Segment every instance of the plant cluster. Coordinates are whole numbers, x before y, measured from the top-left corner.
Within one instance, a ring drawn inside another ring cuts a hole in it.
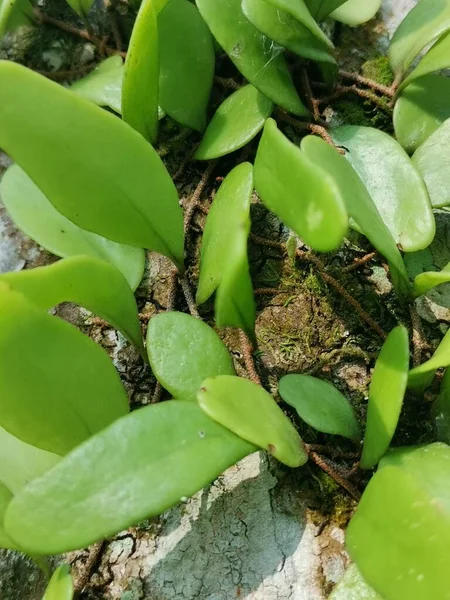
[[[62,259],[51,266],[0,275],[0,545],[38,558],[82,548],[163,511],[197,492],[238,461],[261,448],[292,469],[318,456],[315,448],[303,442],[296,427],[252,372],[250,380],[236,376],[231,355],[217,333],[199,318],[197,307],[215,295],[215,325],[239,328],[254,345],[256,308],[247,250],[253,194],[293,232],[285,249],[291,255],[322,264],[314,252],[331,252],[341,247],[350,227],[363,234],[386,261],[399,301],[404,305],[450,279],[450,268],[419,274],[411,284],[402,254],[428,248],[435,236],[434,209],[450,206],[450,83],[439,71],[450,66],[450,1],[421,0],[400,25],[389,46],[389,60],[396,79],[391,87],[339,70],[332,43],[318,23],[327,18],[354,26],[374,17],[381,0],[160,0],[141,0],[124,60],[117,51],[72,85],[66,88],[19,64],[0,60],[0,146],[14,161],[0,183],[1,198],[18,228]],[[450,376],[446,372],[434,408],[438,427],[436,441],[430,445],[391,448],[407,388],[422,397],[439,369],[450,367],[450,331],[429,360],[410,369],[409,331],[400,324],[387,335],[373,370],[364,431],[349,401],[330,383],[305,374],[288,374],[279,381],[279,395],[312,429],[363,444],[359,467],[373,474],[347,530],[346,545],[355,564],[331,597],[379,597],[388,600],[450,599],[446,571],[450,531]],[[240,160],[225,178],[208,212],[201,245],[200,270],[195,305],[185,271],[185,235],[199,198],[183,213],[174,183],[154,146],[163,115],[203,135],[193,158],[209,162],[246,147],[262,131],[253,163]],[[64,301],[77,303],[111,324],[135,346],[171,399],[130,412],[126,392],[112,363],[100,345],[47,310]],[[168,256],[181,280],[192,315],[170,310],[151,317],[144,342],[134,294],[144,270],[145,249]],[[375,128],[356,126],[326,127],[310,86],[314,74],[317,88],[333,94],[342,78],[353,81],[343,92],[356,91],[384,108],[392,104],[395,138]],[[0,34],[23,24],[47,22],[44,14],[27,0],[0,0]],[[217,53],[226,53],[238,75],[219,81],[232,91],[208,120]],[[71,599],[73,591],[70,574],[64,565],[54,572],[44,599]],[[86,23],[86,37],[94,39],[88,16],[93,0],[67,0]],[[347,490],[357,498],[360,492],[348,482]]]

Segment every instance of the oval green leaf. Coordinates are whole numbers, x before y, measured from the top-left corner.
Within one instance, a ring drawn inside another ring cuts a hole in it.
[[[389,447],[395,432],[400,415],[408,380],[409,362],[409,344],[408,333],[405,327],[399,326],[391,331],[383,345],[375,365],[369,390],[369,398],[366,428],[364,439],[361,465],[362,469],[370,469],[376,466]]]
[[[94,0],[66,0],[71,7],[79,16],[83,17],[87,16],[93,4]]]
[[[12,165],[5,173],[0,183],[0,197],[9,214],[18,228],[40,245],[54,254],[63,258],[79,255],[86,255],[104,260],[118,269],[126,278],[132,290],[137,288],[142,278],[145,265],[145,253],[143,249],[117,243],[80,228],[58,212],[21,168],[17,165]]]
[[[296,19],[300,23],[304,25],[316,38],[331,49],[333,48],[333,44],[315,21],[305,4],[304,0],[268,0],[274,7],[280,11],[286,12]]]
[[[311,14],[317,21],[321,21],[327,17],[335,10],[340,6],[348,0],[306,0],[305,3]]]
[[[448,330],[432,357],[429,360],[414,368],[410,371],[408,381],[408,387],[417,391],[418,392],[423,392],[431,383],[437,370],[437,369],[450,366],[450,330]]]
[[[33,23],[33,7],[29,0],[0,0],[0,39],[9,31],[14,30],[23,25],[29,25]]]
[[[235,375],[232,358],[226,347],[214,330],[202,321],[184,313],[174,312],[157,314],[150,320],[147,335],[147,351],[151,367],[155,376],[164,388],[168,390],[175,398],[182,399],[194,400],[203,380],[208,377],[225,374]]]
[[[450,66],[450,34],[448,33],[443,35],[421,59],[418,65],[403,81],[399,89],[401,90],[418,78],[428,75],[434,72],[440,71]]]
[[[121,109],[122,84],[124,71],[124,67],[122,59],[118,54],[105,60],[97,66],[94,70],[84,77],[74,83],[69,89],[79,96],[94,103],[99,106],[106,106],[121,115]]]
[[[450,282],[450,262],[440,271],[435,271],[423,272],[416,276],[413,282],[413,294],[415,298],[428,293],[432,289],[442,284]]]
[[[433,406],[433,410],[432,413],[435,421],[437,437],[438,440],[450,445],[450,370],[447,369],[442,380],[439,395]]]
[[[383,600],[365,581],[355,564],[351,564],[347,569],[343,577],[334,589],[328,600]]]
[[[69,90],[22,66],[8,61],[0,61],[0,145],[24,170],[59,212],[81,227],[118,242],[148,248],[168,256],[181,268],[184,256],[182,211],[179,205],[177,191],[157,152],[137,133],[115,116],[78,97]]]
[[[450,117],[450,78],[439,75],[428,75],[415,81],[406,87],[401,93],[395,104],[393,118],[396,137],[399,142],[410,155],[431,136],[443,122]]]
[[[268,98],[286,110],[300,116],[307,116],[309,112],[299,98],[288,69],[281,48],[268,39],[251,24],[242,12],[240,0],[196,0],[199,10],[215,38],[245,78]]]
[[[47,587],[44,596],[42,600],[72,600],[74,591],[71,573],[69,565],[62,564],[55,570]]]
[[[353,408],[345,396],[330,383],[307,375],[288,374],[280,379],[279,386],[279,394],[284,401],[294,408],[302,420],[315,429],[322,432],[345,437],[358,442],[361,438],[361,430]]]
[[[64,454],[89,437],[128,412],[128,401],[119,377],[106,352],[88,337],[66,322],[49,314],[38,308],[19,293],[11,291],[3,284],[0,291],[0,402],[0,425],[10,433],[26,443],[56,454]]]
[[[268,209],[275,213],[280,219],[309,245],[317,251],[326,252],[337,249],[341,243],[347,231],[348,219],[343,199],[338,188],[330,175],[284,136],[273,119],[267,119],[256,156],[254,174],[257,193]]]
[[[0,284],[5,283],[12,289],[23,294],[39,307],[47,310],[63,302],[72,302],[89,310],[108,322],[125,336],[140,352],[145,357],[142,335],[136,302],[130,287],[121,273],[114,267],[102,260],[86,256],[77,256],[59,261],[52,265],[0,275]]]
[[[356,26],[365,23],[374,17],[380,8],[383,0],[348,0],[346,2],[336,9],[330,14],[330,18],[341,22],[350,26]]]
[[[381,216],[398,246],[405,252],[413,252],[428,247],[434,239],[436,228],[428,192],[421,176],[401,146],[392,137],[381,131],[370,127],[344,126],[333,130],[332,134],[336,143],[346,149],[346,157],[361,178]]]
[[[450,163],[450,146],[448,142],[450,133],[450,119],[447,119],[417,150],[413,156],[413,162],[421,174],[426,184],[433,208],[445,207],[450,204],[450,170],[448,166]]]
[[[207,119],[206,112],[213,82],[215,63],[215,53],[211,34],[197,8],[187,0],[170,0],[158,17],[158,24],[160,43],[160,77],[159,81],[160,91],[159,101],[162,108],[170,117],[182,125],[200,131],[205,130]]]
[[[96,541],[110,536],[146,518],[158,515],[192,495],[211,482],[226,469],[257,449],[208,418],[196,404],[189,402],[167,401],[162,403],[140,409],[119,420],[77,448],[48,473],[31,483],[15,497],[9,506],[5,521],[6,533],[16,541],[24,541],[24,550],[36,554],[55,554],[84,547]]]
[[[217,377],[206,379],[197,395],[198,402],[203,411],[213,419],[242,438],[266,450],[280,461],[291,467],[297,467],[306,463],[308,458],[304,445],[299,435],[290,421],[284,414],[271,395],[258,385],[248,380],[233,376],[222,375]]]
[[[16,545],[12,541],[7,535],[4,529],[4,519],[7,508],[9,504],[13,497],[13,495],[9,489],[0,481],[0,548],[15,550],[17,549]]]
[[[249,84],[239,89],[230,96],[219,106],[207,128],[200,145],[194,156],[195,160],[208,160],[218,158],[242,148],[256,136],[262,128],[266,119],[270,116],[274,105],[254,87]]]

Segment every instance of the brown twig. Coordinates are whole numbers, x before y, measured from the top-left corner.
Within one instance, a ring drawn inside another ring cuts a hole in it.
[[[184,220],[184,232],[186,233],[189,229],[192,219],[192,218],[199,203],[201,195],[206,187],[214,169],[217,163],[217,159],[213,161],[210,161],[199,182],[195,190],[191,196],[187,207],[185,211]]]
[[[411,304],[409,309],[413,332],[413,366],[416,367],[421,364],[422,355],[423,351],[429,348],[428,343],[425,341],[424,336],[421,320],[419,315],[414,304]]]
[[[77,579],[74,583],[74,599],[82,592],[89,581],[93,570],[96,565],[99,561],[105,542],[101,541],[91,546],[89,551],[89,555],[84,565],[81,573]]]
[[[354,484],[352,484],[332,462],[313,451],[309,452],[309,456],[314,462],[318,466],[343,488],[357,501],[361,499],[361,494]]]
[[[191,315],[199,319],[201,318],[197,309],[193,293],[191,289],[189,281],[186,274],[181,278],[179,279],[186,302],[188,306],[189,311]]]
[[[282,290],[275,288],[258,288],[254,290],[254,294],[257,296],[258,295],[276,295],[283,292],[282,291]]]
[[[242,86],[235,81],[234,79],[230,78],[223,78],[218,76],[214,76],[214,81],[223,87],[227,89],[229,89],[235,91],[239,90]]]
[[[301,82],[304,93],[310,107],[313,115],[314,121],[320,121],[319,103],[315,98],[312,91],[311,86],[309,79],[308,74],[305,68],[301,68]]]
[[[241,348],[242,352],[247,373],[250,380],[258,385],[262,386],[261,380],[257,371],[255,365],[253,354],[253,349],[252,344],[245,332],[240,329],[239,333]]]
[[[371,252],[360,258],[355,259],[353,263],[353,264],[347,266],[342,269],[342,272],[348,273],[357,269],[371,261],[376,255],[376,252]]]
[[[379,83],[354,72],[349,72],[344,70],[340,70],[339,75],[344,79],[348,79],[357,83],[363,85],[372,89],[382,94],[391,98],[394,96],[395,92],[392,88]]]
[[[279,119],[287,123],[298,130],[303,131],[308,131],[312,133],[321,137],[325,141],[332,147],[342,155],[345,151],[337,147],[327,130],[324,126],[316,123],[307,123],[296,119],[291,116],[281,109],[277,109],[276,113]]]
[[[349,86],[343,86],[339,85],[335,87],[334,93],[330,96],[320,99],[319,102],[323,104],[328,104],[337,98],[344,95],[354,94],[375,104],[385,112],[390,115],[392,113],[392,109],[391,105],[371,91],[362,89],[355,85]]]
[[[40,74],[49,79],[56,81],[67,81],[81,77],[86,75],[95,69],[98,65],[98,63],[92,63],[92,64],[81,67],[75,70],[61,71],[36,71]]]

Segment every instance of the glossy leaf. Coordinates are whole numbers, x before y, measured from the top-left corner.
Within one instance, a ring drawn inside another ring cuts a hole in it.
[[[5,283],[12,289],[23,294],[39,307],[47,310],[63,302],[71,302],[82,306],[108,322],[125,336],[145,356],[136,301],[130,288],[122,274],[114,267],[102,260],[86,256],[78,256],[58,261],[52,265],[0,275],[0,284]]]
[[[307,116],[309,112],[299,98],[287,67],[281,48],[263,35],[251,24],[242,12],[240,0],[196,0],[199,10],[215,38],[245,78],[268,98],[286,110],[300,116]]]
[[[367,420],[361,462],[361,468],[370,469],[376,466],[389,447],[396,430],[408,381],[409,361],[409,346],[408,333],[405,327],[399,326],[391,331],[383,345],[375,365],[369,390],[369,400],[367,414]]]
[[[430,271],[421,273],[415,277],[413,284],[413,294],[416,298],[422,295],[426,294],[434,288],[442,284],[450,282],[450,262],[440,271]]]
[[[55,570],[45,592],[44,596],[42,600],[72,600],[74,591],[73,586],[72,578],[69,565],[62,564]]]
[[[218,108],[207,128],[200,145],[194,156],[195,160],[208,160],[221,157],[243,147],[255,137],[263,127],[265,121],[270,115],[273,109],[273,104],[254,87],[249,84],[241,88],[228,97]]]
[[[88,14],[93,4],[94,0],[67,0],[67,2],[71,7],[79,16],[84,17]]]
[[[166,255],[181,268],[183,260],[182,214],[176,189],[158,154],[143,138],[115,116],[78,97],[68,90],[20,65],[7,61],[0,61],[0,145],[23,169],[58,210],[79,226],[118,242],[148,248]]]
[[[226,347],[214,330],[202,321],[184,313],[174,312],[157,314],[150,320],[147,335],[147,350],[151,367],[155,376],[164,388],[168,390],[175,398],[192,400],[196,398],[196,394],[205,378],[217,375],[227,374],[231,375],[235,373],[231,356]]]
[[[269,119],[265,125],[255,161],[255,187],[261,199],[269,210],[273,212],[291,229],[316,251],[326,252],[338,248],[347,232],[348,220],[343,198],[333,179],[326,170],[312,160],[294,144],[288,140],[278,128],[274,120]]]
[[[433,415],[435,422],[437,435],[437,439],[450,445],[450,370],[447,369],[442,380],[439,395],[433,406]]]
[[[84,547],[96,541],[110,536],[146,518],[158,515],[193,494],[211,482],[226,469],[248,454],[254,452],[256,448],[212,421],[192,402],[168,401],[141,409],[119,420],[78,447],[49,472],[29,485],[13,499],[7,511],[5,525],[7,533],[28,552],[42,554],[55,554]]]
[[[373,245],[389,262],[391,275],[397,291],[402,296],[408,295],[410,291],[410,283],[403,260],[392,236],[382,219],[368,192],[360,178],[345,158],[323,140],[313,136],[308,136],[302,139],[301,147],[306,156],[319,167],[327,171],[344,200],[348,213],[354,220],[360,229]]]
[[[450,78],[439,75],[428,75],[410,83],[401,93],[395,104],[393,118],[396,138],[409,154],[413,153],[417,148],[427,140],[446,119],[450,118],[450,104],[448,100],[450,96]]]
[[[408,13],[395,32],[389,48],[389,56],[392,69],[398,75],[404,74],[417,56],[427,45],[437,40],[450,29],[450,0],[420,0]]]
[[[121,107],[122,85],[124,71],[124,67],[122,59],[119,55],[114,55],[100,63],[96,68],[87,75],[74,83],[70,88],[72,92],[85,99],[90,101],[99,106],[105,106],[111,109],[117,113],[121,114]]]
[[[0,39],[9,31],[15,30],[22,25],[29,25],[33,23],[32,16],[33,18],[33,7],[29,0],[0,0]]]
[[[401,90],[415,80],[419,78],[444,69],[450,66],[450,34],[448,33],[440,38],[426,53],[421,59],[418,65],[405,79],[402,83],[399,89]]]
[[[413,156],[413,161],[421,174],[426,184],[433,207],[437,208],[450,205],[450,171],[448,167],[450,163],[450,147],[448,142],[450,131],[450,119],[447,119],[417,150]]]
[[[436,229],[428,192],[421,176],[401,146],[392,137],[381,131],[370,127],[344,126],[333,130],[332,134],[336,143],[346,149],[345,155],[356,171],[365,185],[385,224],[388,228],[398,246],[405,252],[413,252],[428,247],[434,238]]]
[[[380,8],[383,0],[348,0],[330,14],[330,18],[341,22],[350,26],[356,26],[365,23],[374,17]]]
[[[13,495],[9,489],[0,481],[0,548],[9,549],[15,550],[17,547],[7,535],[4,529],[4,525],[3,525],[5,513],[8,506],[13,497]]]
[[[437,369],[450,366],[450,329],[445,335],[434,354],[429,360],[414,368],[410,371],[408,381],[408,387],[417,391],[421,392],[431,384]]]
[[[299,22],[309,29],[310,32],[320,41],[331,49],[333,48],[333,44],[315,21],[305,4],[304,0],[268,0],[274,7],[281,11],[287,12]]]
[[[365,581],[359,571],[355,564],[351,564],[347,569],[343,577],[336,586],[329,598],[329,600],[383,600]]]
[[[0,290],[0,401],[0,426],[24,442],[56,454],[64,454],[89,437],[126,413],[128,409],[128,401],[117,372],[105,351],[88,337],[67,322],[50,315],[38,308],[19,293],[11,291],[3,284]]]
[[[354,411],[350,403],[338,389],[330,383],[308,375],[289,374],[281,378],[279,385],[279,393],[282,399],[294,408],[302,420],[315,429],[322,432],[345,437],[357,441],[361,440],[361,430]]]
[[[301,439],[291,422],[284,414],[271,395],[258,385],[246,379],[224,375],[205,380],[197,396],[200,407],[210,417],[239,436],[264,449],[281,461],[291,467],[299,467],[307,462],[307,454]]]
[[[17,165],[13,165],[6,171],[0,183],[0,193],[1,199],[16,226],[32,239],[52,253],[63,258],[80,255],[86,255],[105,260],[119,270],[126,278],[132,290],[137,288],[142,278],[145,264],[145,254],[143,249],[117,243],[80,228],[58,212],[21,168]]]
[[[317,21],[321,21],[327,17],[335,10],[340,6],[348,0],[305,0],[305,3],[311,14]]]
[[[158,17],[158,25],[160,41],[160,94],[159,101],[162,108],[169,116],[182,125],[201,131],[205,130],[207,118],[206,113],[213,80],[215,64],[215,53],[211,34],[197,8],[187,0],[170,0]]]

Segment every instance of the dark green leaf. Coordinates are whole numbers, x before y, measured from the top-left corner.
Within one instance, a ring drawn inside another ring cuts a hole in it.
[[[84,17],[88,14],[93,4],[94,0],[67,0],[67,2],[76,13],[80,16]]]
[[[415,80],[419,78],[444,69],[450,66],[450,34],[447,33],[441,37],[423,57],[416,68],[410,73],[402,83],[399,89],[401,90]]]
[[[59,566],[54,572],[42,600],[72,600],[74,592],[72,578],[69,565],[63,564]]]
[[[6,532],[28,552],[38,554],[55,554],[84,547],[98,540],[112,535],[146,518],[156,516],[195,493],[213,480],[226,469],[248,454],[254,452],[256,448],[212,421],[192,402],[167,401],[162,403],[140,409],[119,420],[74,450],[53,469],[27,486],[9,505],[5,521]]]
[[[9,31],[14,30],[22,25],[29,25],[34,21],[32,20],[33,14],[33,8],[29,0],[0,0],[0,39]]]
[[[352,563],[347,569],[343,577],[334,589],[328,600],[384,600],[371,588],[370,588],[361,575],[356,565]]]
[[[348,0],[306,0],[306,4],[312,16],[318,21],[320,21],[324,19]]]
[[[122,85],[124,71],[124,67],[122,59],[118,54],[105,60],[101,63],[90,73],[73,84],[70,89],[79,96],[84,98],[100,106],[105,106],[110,108],[117,113],[121,114],[121,107]]]
[[[437,439],[450,445],[450,370],[447,369],[442,380],[439,395],[433,406],[433,416],[435,420],[437,435]]]
[[[246,379],[224,375],[204,380],[197,397],[201,408],[212,418],[241,437],[266,450],[282,462],[291,467],[297,467],[306,463],[308,457],[302,441],[300,437],[292,424],[284,414],[271,395],[258,385]]]
[[[344,396],[331,384],[311,376],[291,374],[282,377],[279,383],[279,393],[282,399],[294,408],[302,420],[315,429],[322,432],[346,437],[359,442],[361,435],[361,430],[352,406]]]
[[[307,8],[305,4],[304,0],[267,0],[276,8],[281,11],[287,12],[299,22],[309,29],[312,34],[320,41],[331,49],[333,48],[332,43],[316,22]]]
[[[336,9],[330,14],[330,17],[347,25],[356,26],[365,23],[374,17],[380,8],[383,0],[348,0],[346,2]]]
[[[434,288],[444,283],[450,282],[450,262],[440,271],[430,271],[421,273],[415,277],[413,284],[413,294],[416,298],[427,293]]]
[[[224,374],[234,375],[233,362],[227,349],[215,331],[202,321],[184,313],[174,312],[157,314],[150,320],[147,335],[147,350],[151,367],[157,380],[176,398],[194,400],[202,382],[207,377]]]
[[[437,369],[450,366],[450,329],[446,334],[433,355],[429,360],[416,367],[410,371],[408,381],[408,387],[420,392],[424,391],[431,383],[437,370]]]
[[[6,534],[3,525],[5,513],[8,506],[13,497],[13,495],[9,489],[0,481],[0,548],[10,549],[14,550],[17,549],[15,544],[12,541]]]

